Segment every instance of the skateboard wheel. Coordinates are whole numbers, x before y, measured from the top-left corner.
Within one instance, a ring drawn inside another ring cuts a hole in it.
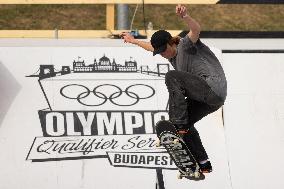
[[[156,147],[160,147],[161,143],[159,139],[156,141]]]
[[[181,173],[180,172],[177,176],[178,179],[182,179],[183,178]]]
[[[195,178],[199,178],[200,177],[200,173],[198,172],[194,172],[194,176]]]
[[[175,144],[179,143],[179,139],[174,139],[173,142]]]

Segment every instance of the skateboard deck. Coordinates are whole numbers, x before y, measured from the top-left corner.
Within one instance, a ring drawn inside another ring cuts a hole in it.
[[[184,177],[190,177],[196,179],[200,178],[201,175],[199,166],[195,159],[188,148],[184,141],[172,123],[168,121],[162,120],[163,121],[159,121],[156,125],[156,132],[159,139],[157,143],[157,146],[161,146],[160,145],[164,146],[167,151],[177,167],[180,173],[178,176],[179,180],[180,179]]]

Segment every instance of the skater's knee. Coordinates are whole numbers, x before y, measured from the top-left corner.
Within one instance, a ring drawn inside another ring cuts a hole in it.
[[[175,70],[171,70],[167,72],[165,76],[165,81],[166,85],[168,85],[175,80],[176,77],[178,73],[179,72]]]
[[[161,120],[157,122],[156,125],[168,124],[170,122],[166,120]]]
[[[174,70],[171,70],[167,72],[165,76],[165,78],[170,78],[175,77],[176,74],[178,74],[178,71]]]

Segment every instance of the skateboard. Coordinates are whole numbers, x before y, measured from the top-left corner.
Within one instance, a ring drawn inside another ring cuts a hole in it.
[[[158,148],[160,145],[164,146],[167,151],[177,167],[179,171],[178,178],[178,179],[182,179],[184,177],[189,177],[195,179],[196,179],[200,178],[201,174],[200,169],[198,164],[193,156],[182,138],[182,137],[176,129],[174,125],[169,121],[164,120],[160,120],[156,125],[156,133],[158,137],[158,140],[156,144]]]

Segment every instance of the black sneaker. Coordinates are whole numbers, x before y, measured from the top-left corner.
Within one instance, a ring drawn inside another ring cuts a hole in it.
[[[207,163],[201,164],[199,162],[200,169],[202,173],[208,173],[212,172],[212,166],[210,162],[210,161],[205,162]]]

